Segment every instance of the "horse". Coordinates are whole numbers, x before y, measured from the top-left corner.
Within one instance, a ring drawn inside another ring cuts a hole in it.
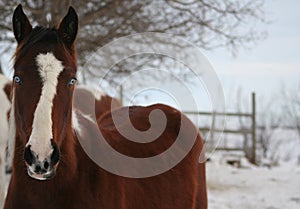
[[[9,128],[8,121],[8,113],[11,105],[10,98],[10,94],[11,84],[10,80],[6,77],[4,75],[0,74],[0,97],[2,101],[1,100],[0,107],[0,125],[1,129],[0,136],[0,208],[4,207],[3,206],[6,190],[5,166],[5,162],[6,144],[7,146]]]
[[[8,125],[9,118],[8,113],[11,104],[10,97],[11,81],[4,76],[0,74],[0,86],[3,91],[0,91],[0,96],[2,96],[3,100],[1,104],[0,117],[1,115],[1,122],[0,155],[1,153],[0,160],[0,208],[3,208],[3,204],[5,199],[6,187],[6,178],[5,176],[6,172],[10,173],[12,169],[12,165],[15,142],[15,137],[14,128],[9,129],[9,123]],[[97,119],[104,113],[112,109],[113,108],[117,108],[122,106],[121,102],[117,99],[108,95],[97,89],[81,85],[76,88],[74,96],[74,104],[76,104],[76,108],[81,114],[90,115],[88,114],[94,115]],[[95,111],[91,113],[92,112],[87,111],[87,102],[80,102],[82,101],[86,101],[88,100],[92,100],[91,105],[94,103]],[[114,107],[111,105],[114,104]]]
[[[94,114],[96,118],[98,118],[107,111],[112,110],[118,108],[122,106],[122,103],[116,98],[110,96],[101,91],[101,90],[86,86],[81,85],[83,86],[77,86],[75,90],[74,97],[74,108],[81,111],[82,114],[87,114],[85,115],[92,114],[88,111],[89,107],[86,106],[94,103],[95,110],[91,113]],[[90,102],[85,102],[89,100],[93,100]]]
[[[74,98],[74,104],[76,104],[75,108],[83,114],[88,115],[88,114],[95,115],[96,118],[99,118],[103,113],[112,109],[113,108],[117,108],[122,106],[121,102],[117,99],[106,94],[98,89],[96,89],[82,85],[81,86],[77,86],[75,91]],[[6,165],[0,161],[0,170],[6,170],[6,172],[10,173],[12,169],[12,164],[14,151],[15,141],[14,124],[11,124],[12,128],[9,130],[9,134],[7,137],[7,125],[4,126],[2,132],[3,136],[5,135],[1,141],[4,144],[1,146],[1,150],[5,150],[5,142],[7,142]],[[10,98],[10,94],[11,82],[4,76],[0,75],[0,87],[2,83],[3,89],[3,94],[6,93],[7,97]],[[88,110],[87,105],[91,103],[92,104],[94,103],[95,108],[95,112],[85,111]],[[3,110],[7,109],[7,104],[6,99],[2,105],[6,107]],[[95,101],[89,103],[80,101],[85,101],[90,100]],[[3,115],[2,119],[5,120],[5,119],[6,115]],[[5,158],[0,158],[5,162]],[[1,181],[4,186],[5,182]],[[6,120],[2,123],[7,123]],[[3,165],[6,168],[2,168]],[[1,180],[4,180],[4,176]],[[111,105],[114,104],[114,107]],[[3,151],[1,154],[5,152]],[[1,195],[1,190],[0,193]]]
[[[205,175],[205,163],[199,163],[200,154],[203,147],[203,142],[197,129],[190,120],[179,111],[162,103],[144,107],[140,106],[120,107],[106,112],[94,120],[77,110],[74,104],[77,66],[75,44],[78,28],[78,17],[74,8],[70,7],[66,15],[56,28],[48,28],[41,26],[32,27],[20,4],[19,4],[13,13],[13,32],[18,44],[14,59],[14,76],[12,90],[12,105],[15,130],[15,148],[11,178],[5,203],[4,209],[36,209],[40,208],[49,209],[142,209],[203,209],[207,208],[206,184]],[[174,147],[172,157],[183,154],[185,156],[169,168],[153,175],[136,176],[124,175],[117,172],[136,173],[145,171],[155,172],[158,167],[149,167],[151,163],[135,167],[139,162],[143,162],[149,158],[158,156],[155,162],[165,165],[169,163],[168,159],[160,156],[167,151],[169,146]],[[137,161],[131,165],[116,161],[111,164],[111,157],[104,146],[108,146],[121,154],[129,156]],[[104,140],[87,136],[96,129],[102,134]],[[111,170],[98,162],[99,158],[119,171]],[[94,159],[87,151],[87,147],[97,152],[98,159]],[[131,123],[135,127],[135,131],[146,137],[136,137],[135,132],[127,128]],[[165,120],[156,120],[156,112],[163,113]],[[149,143],[148,139],[155,135],[155,140]],[[99,140],[96,146],[85,147],[86,144],[92,145]],[[192,144],[187,150],[185,144]],[[133,138],[123,133],[125,131]],[[148,132],[149,136],[143,134]]]

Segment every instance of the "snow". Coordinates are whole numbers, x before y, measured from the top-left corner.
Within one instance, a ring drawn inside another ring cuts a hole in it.
[[[209,209],[282,209],[280,208],[296,209],[300,209],[300,167],[289,164],[270,168],[253,166],[247,163],[245,166],[246,159],[242,159],[240,168],[229,165],[222,161],[222,156],[215,157],[213,156],[210,162],[207,162],[207,176],[208,198]]]
[[[208,201],[208,209],[300,209],[300,167],[289,163],[281,165],[277,167],[257,167],[251,164],[244,158],[240,158],[240,168],[226,164],[226,159],[232,160],[232,156],[230,157],[222,155],[214,154],[210,156],[210,161],[206,163],[207,173]],[[7,184],[9,181],[9,176],[7,176]]]

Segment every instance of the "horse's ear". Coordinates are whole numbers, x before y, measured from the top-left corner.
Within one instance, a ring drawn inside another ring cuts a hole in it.
[[[69,7],[68,13],[67,14],[63,19],[59,25],[58,30],[59,34],[63,41],[67,46],[71,48],[73,45],[76,38],[77,33],[78,29],[78,17],[76,12],[73,7]]]
[[[18,43],[22,42],[26,36],[28,36],[32,29],[32,27],[27,17],[23,11],[21,4],[19,4],[16,8],[13,15],[13,30],[15,38],[16,39]]]

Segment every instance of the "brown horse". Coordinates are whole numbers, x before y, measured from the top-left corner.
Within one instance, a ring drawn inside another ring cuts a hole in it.
[[[88,86],[80,86],[75,88],[74,100],[75,108],[82,114],[88,115],[89,114],[94,115],[97,119],[104,113],[111,110],[122,106],[121,102],[117,99],[105,94],[99,90],[87,87]],[[3,174],[3,178],[0,177],[0,183],[1,181],[0,185],[3,185],[5,186],[4,169],[7,172],[11,172],[12,168],[12,160],[14,152],[15,142],[15,132],[14,123],[9,130],[9,137],[8,134],[8,128],[5,112],[1,114],[1,120],[3,120],[3,123],[1,123],[2,136],[1,145],[1,150],[5,150],[6,146],[7,146],[6,166],[5,164],[5,160],[0,160],[0,170]],[[9,108],[10,109],[10,101],[8,101],[10,98],[11,81],[10,81],[5,77],[0,74],[0,86],[3,85],[3,89],[0,93],[6,94],[7,100],[3,95],[2,110],[4,111]],[[95,108],[95,112],[90,112],[88,105],[92,104]],[[4,156],[5,151],[1,152]],[[1,186],[0,187],[0,194],[2,194],[1,191]],[[91,102],[85,102],[89,100]],[[8,138],[10,140],[7,142]]]
[[[84,86],[80,86],[76,88],[74,96],[74,108],[78,109],[84,114],[90,114],[88,110],[89,108],[90,107],[86,106],[94,103],[95,110],[93,114],[94,114],[96,118],[99,118],[105,112],[122,106],[121,102],[117,99],[105,94],[99,90],[91,88]],[[86,102],[89,101],[90,99],[90,102]]]
[[[33,29],[20,4],[16,9],[13,16],[13,27],[18,46],[15,54],[13,92],[14,121],[16,129],[16,140],[12,174],[4,209],[11,209],[159,209],[207,209],[205,170],[205,163],[198,163],[203,144],[196,127],[183,115],[178,111],[168,106],[159,104],[146,107],[124,107],[105,113],[97,120],[98,124],[92,123],[92,119],[73,108],[74,90],[77,69],[75,47],[74,43],[78,28],[78,19],[75,11],[72,7],[57,28],[47,28],[38,26]],[[102,148],[108,144],[118,152],[135,159],[134,163],[128,164],[116,161],[111,161],[114,155]],[[164,166],[171,162],[172,167],[158,174],[145,177],[117,175],[121,173],[137,173],[145,171],[154,172],[161,167],[155,167],[156,163]],[[100,131],[104,140],[88,137],[95,127]],[[98,166],[100,161],[110,164],[116,170],[110,171],[105,167]],[[162,153],[169,151],[169,146],[174,148],[170,158],[160,157]],[[184,153],[184,157],[174,165],[171,161]],[[164,114],[164,120],[157,120],[156,116],[157,111]],[[96,157],[90,154],[87,149],[98,150]],[[134,126],[137,135],[128,128],[130,123]],[[151,162],[146,160],[152,157],[156,160]],[[157,140],[149,142],[149,138],[153,137]],[[184,146],[192,142],[192,147]],[[148,163],[140,165],[140,161]],[[92,127],[87,130],[87,124]],[[88,147],[87,145],[98,145]]]

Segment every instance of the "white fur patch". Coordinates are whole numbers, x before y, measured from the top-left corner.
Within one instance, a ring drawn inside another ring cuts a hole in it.
[[[7,119],[7,112],[9,111],[11,104],[4,90],[5,86],[10,82],[6,77],[0,74],[0,96],[1,100],[0,105],[0,125],[1,129],[0,134],[0,146],[1,148],[4,147],[4,151],[8,139],[9,125]],[[2,155],[2,150],[1,153]],[[3,161],[4,163],[4,160]]]
[[[77,114],[77,113],[74,109],[72,112],[72,126],[74,131],[79,133],[80,135],[81,133],[81,129],[79,121]]]
[[[0,125],[1,129],[0,134],[0,208],[4,207],[3,206],[2,204],[4,201],[6,189],[5,164],[5,151],[7,143],[9,132],[9,127],[7,119],[7,112],[8,112],[11,105],[9,100],[8,100],[7,96],[4,91],[4,89],[5,85],[9,83],[10,81],[4,76],[0,74],[0,96],[1,100],[0,105]]]
[[[8,145],[7,162],[7,166],[8,166],[10,170],[12,165],[13,160],[15,145],[16,130],[15,119],[15,106],[14,108],[15,102],[14,89],[12,89],[12,101],[10,113],[9,120],[9,126],[8,141]]]
[[[9,84],[10,80],[9,82],[8,78],[1,74],[0,75],[0,89],[3,90],[6,84]]]
[[[52,127],[52,114],[53,100],[55,96],[57,91],[58,77],[64,68],[61,61],[57,60],[52,53],[38,55],[36,59],[40,75],[43,82],[41,95],[35,111],[34,116],[32,128],[32,132],[27,145],[31,145],[31,150],[35,152],[38,156],[40,160],[46,159],[52,152],[51,139],[53,138]]]
[[[105,94],[101,91],[97,89],[92,89],[91,91],[96,99],[99,100],[101,100],[102,96],[105,96]]]
[[[80,135],[82,134],[82,130],[78,117],[78,115],[88,121],[95,124],[96,120],[94,120],[92,116],[85,114],[84,115],[81,111],[77,110],[73,110],[72,113],[72,124],[73,130],[79,134]]]

